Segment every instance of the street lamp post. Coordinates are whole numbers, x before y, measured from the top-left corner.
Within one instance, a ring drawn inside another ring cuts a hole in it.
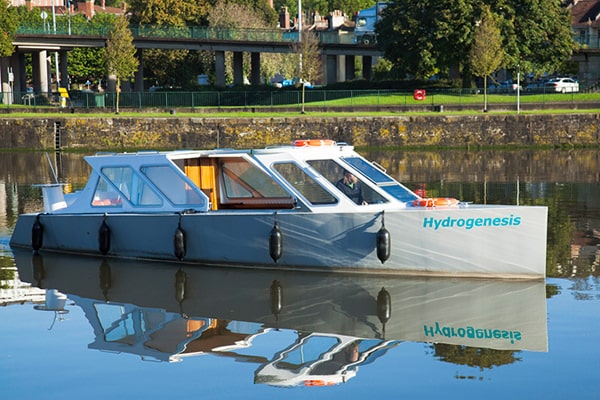
[[[302,96],[301,103],[301,113],[303,114],[305,113],[304,106],[304,97],[305,93],[304,92],[305,88],[303,80],[303,71],[302,73],[303,66],[303,62],[302,47],[300,44],[302,40],[301,33],[302,35],[302,5],[301,0],[298,0],[298,25],[297,23],[298,31],[298,40],[299,46],[298,44],[299,56],[299,69],[298,74],[299,74],[298,78],[301,85],[301,91],[302,89],[301,96]]]
[[[57,93],[60,90],[58,90],[60,86],[59,69],[58,52],[54,52],[55,58],[55,66],[56,88]],[[53,29],[55,36],[56,34],[56,19],[55,4],[55,0],[52,0],[52,9]]]
[[[520,67],[521,66],[517,65],[517,114],[521,113],[520,112]]]

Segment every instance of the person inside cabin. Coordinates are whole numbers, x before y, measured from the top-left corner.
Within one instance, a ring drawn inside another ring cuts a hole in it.
[[[348,171],[344,170],[342,179],[337,182],[336,187],[344,193],[348,197],[357,204],[361,205],[365,205],[368,203],[364,200],[362,191],[361,184],[358,180],[358,178]]]

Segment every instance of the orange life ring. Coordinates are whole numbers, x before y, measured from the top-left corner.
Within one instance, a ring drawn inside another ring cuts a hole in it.
[[[331,140],[325,139],[327,140],[313,139],[309,139],[305,140],[294,140],[293,145],[298,147],[313,146],[333,146],[337,143],[333,140]]]
[[[421,198],[413,201],[413,206],[428,207],[439,207],[454,206],[458,204],[459,200],[452,198]]]

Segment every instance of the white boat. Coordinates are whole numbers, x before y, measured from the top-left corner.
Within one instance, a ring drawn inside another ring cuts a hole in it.
[[[547,208],[539,206],[477,205],[450,199],[425,199],[392,178],[382,167],[363,158],[350,145],[322,140],[302,140],[287,146],[277,146],[256,150],[215,149],[209,150],[99,154],[85,158],[92,171],[84,190],[64,195],[60,184],[43,185],[44,212],[24,214],[19,217],[10,242],[12,248],[28,248],[38,252],[59,252],[112,257],[208,264],[311,270],[529,278],[544,278],[546,263]],[[358,204],[336,186],[345,171],[357,177],[363,194]]]

